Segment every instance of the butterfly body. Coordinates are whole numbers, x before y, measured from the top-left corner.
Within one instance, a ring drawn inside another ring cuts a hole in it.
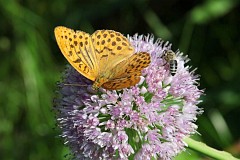
[[[61,51],[65,57],[74,68],[80,73],[87,78],[93,81],[92,88],[96,90],[101,87],[106,89],[111,90],[121,89],[136,85],[140,79],[142,69],[146,68],[150,63],[150,55],[145,52],[134,53],[134,49],[131,45],[127,38],[120,33],[112,30],[97,30],[91,36],[87,33],[80,31],[75,31],[71,29],[64,27],[60,26],[55,28],[55,36],[58,44]]]
[[[97,77],[96,78],[92,86],[93,89],[96,90],[100,88],[104,83],[108,82],[108,81],[112,76],[110,75],[112,74],[108,72],[110,71],[106,71],[105,73],[101,74]]]

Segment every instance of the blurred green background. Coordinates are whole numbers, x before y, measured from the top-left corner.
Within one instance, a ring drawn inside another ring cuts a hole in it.
[[[197,122],[201,136],[195,135],[196,138],[215,148],[228,151],[240,158],[240,38],[240,4],[238,0],[204,0],[196,1],[164,0],[160,1],[154,0],[100,0],[96,1],[90,0],[86,1],[76,0],[41,0],[0,0],[0,119],[0,160],[43,160],[47,159],[56,160],[65,159],[64,155],[69,151],[63,146],[62,141],[58,136],[59,132],[55,125],[54,113],[52,109],[52,101],[56,84],[59,80],[67,62],[60,52],[53,34],[54,27],[61,25],[91,33],[98,29],[112,29],[131,36],[135,33],[144,34],[152,33],[166,41],[170,41],[173,45],[173,50],[179,49],[189,56],[190,60],[189,65],[199,69],[195,72],[201,75],[200,88],[205,90],[205,94],[202,98],[203,102],[199,106],[206,110]],[[189,150],[175,159],[211,159]]]

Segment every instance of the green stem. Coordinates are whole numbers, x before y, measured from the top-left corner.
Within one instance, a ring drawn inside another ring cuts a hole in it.
[[[188,144],[188,147],[194,150],[202,153],[206,155],[216,159],[219,160],[240,160],[234,157],[229,153],[224,151],[220,151],[210,147],[205,144],[201,142],[196,141],[188,137],[183,140]]]

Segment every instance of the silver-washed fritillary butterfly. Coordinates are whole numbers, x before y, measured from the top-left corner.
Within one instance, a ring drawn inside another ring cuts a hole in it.
[[[61,26],[55,27],[55,36],[58,44],[61,51],[65,57],[69,62],[77,71],[90,80],[94,81],[92,88],[96,90],[101,87],[110,90],[114,90],[121,89],[136,85],[140,80],[141,73],[142,69],[146,68],[150,63],[150,57],[149,53],[144,52],[134,53],[134,49],[131,45],[127,38],[120,33],[112,30],[97,30],[91,35],[82,31],[75,31],[71,29]]]

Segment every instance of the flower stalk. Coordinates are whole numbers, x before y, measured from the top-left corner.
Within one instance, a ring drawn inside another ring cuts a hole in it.
[[[234,157],[229,153],[224,151],[220,151],[211,147],[210,147],[205,144],[201,142],[199,142],[191,138],[187,137],[183,139],[185,140],[184,141],[188,144],[188,148],[192,149],[196,151],[204,154],[217,160],[240,160]]]

